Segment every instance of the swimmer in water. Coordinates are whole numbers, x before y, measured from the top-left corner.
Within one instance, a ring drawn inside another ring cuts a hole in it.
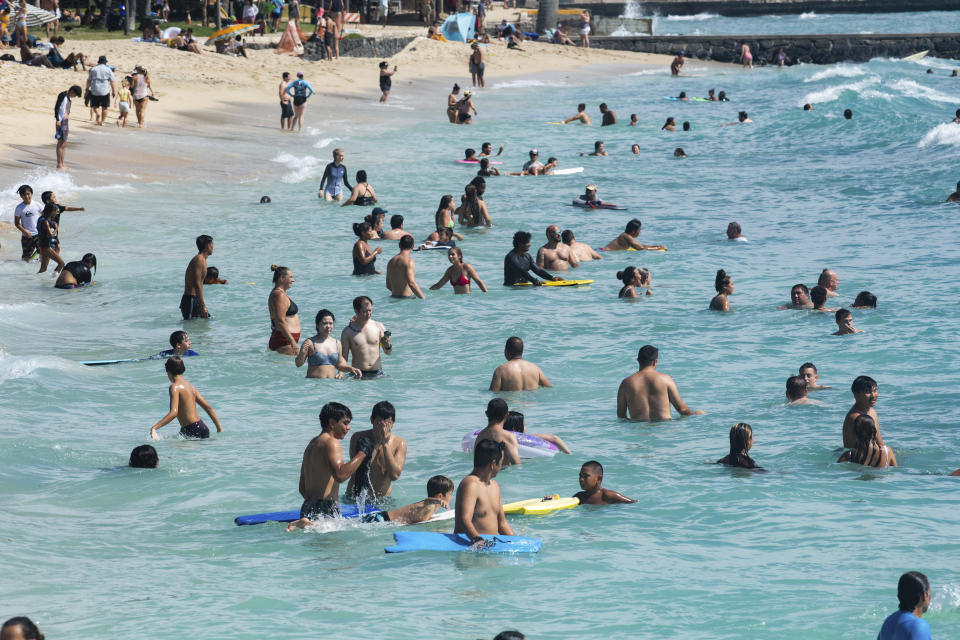
[[[787,305],[778,306],[777,310],[800,310],[812,308],[812,304],[809,295],[809,290],[806,285],[799,283],[792,287],[791,292],[791,303]]]
[[[502,398],[494,398],[489,401],[485,412],[488,422],[487,426],[477,434],[474,443],[474,449],[484,440],[490,440],[502,444],[504,448],[503,466],[522,464],[516,437],[515,430],[506,430],[504,426],[508,416],[508,405]]]
[[[159,464],[158,456],[155,448],[151,444],[136,446],[131,452],[128,464],[131,468],[142,468],[151,469],[158,468]],[[4,638],[1,634],[0,638]]]
[[[578,499],[580,504],[601,505],[631,503],[635,503],[636,501],[616,491],[602,487],[603,475],[603,467],[599,462],[592,460],[583,464],[579,473],[579,482],[581,490],[572,496]]]
[[[661,128],[661,130],[675,131],[676,127],[675,117],[667,117],[665,124]]]
[[[960,181],[958,181],[955,192],[951,193],[947,198],[946,202],[960,202]],[[960,116],[956,121],[954,122],[960,122]]]
[[[898,466],[896,458],[890,447],[879,441],[879,436],[875,421],[869,415],[858,415],[853,422],[853,429],[856,440],[855,444],[841,455],[837,462],[852,462],[857,464],[879,468]]]
[[[224,285],[228,284],[228,281],[219,277],[219,271],[217,267],[213,266],[209,266],[207,269],[203,284],[206,285]]]
[[[823,269],[818,278],[818,285],[823,287],[826,289],[828,297],[835,297],[838,295],[836,291],[839,282],[838,275],[833,271],[829,269]]]
[[[531,242],[531,234],[526,231],[516,231],[513,237],[513,249],[507,253],[504,259],[504,286],[510,286],[520,283],[529,282],[535,286],[539,286],[542,282],[531,275],[531,271],[545,280],[559,281],[564,278],[550,274],[537,266],[529,253]]]
[[[737,222],[729,222],[726,232],[727,239],[731,241],[745,242],[749,241],[742,235],[741,225]]]
[[[465,162],[479,162],[479,160],[476,156],[476,151],[472,148],[467,148],[464,153],[464,157],[462,161]]]
[[[334,327],[335,317],[333,313],[326,309],[321,309],[315,317],[316,333],[313,337],[306,339],[302,344],[295,360],[295,364],[299,369],[305,362],[308,364],[306,378],[340,379],[344,373],[350,373],[357,377],[361,376],[362,372],[358,369],[349,365],[344,357],[341,341],[333,338],[331,334]]]
[[[676,147],[672,155],[676,158],[685,158],[688,156],[687,155],[682,147]]]
[[[395,298],[411,298],[415,296],[421,299],[425,297],[415,280],[415,266],[411,252],[414,246],[414,239],[412,235],[407,235],[399,240],[399,253],[388,261],[386,272],[386,288],[391,291],[391,296]]]
[[[269,349],[283,355],[296,356],[298,352],[301,329],[298,313],[298,307],[289,296],[287,292],[294,282],[294,275],[288,267],[271,265],[273,288],[268,297],[268,308],[272,330],[268,345]]]
[[[448,102],[446,112],[450,123],[457,123],[457,106],[460,100],[460,88],[458,84],[454,84],[452,88],[451,92],[448,96]]]
[[[809,103],[807,103],[803,105],[803,111],[812,111],[813,109],[813,105]]]
[[[96,274],[97,264],[97,260],[95,255],[91,253],[87,253],[78,261],[67,262],[60,273],[56,281],[54,286],[59,289],[73,289],[83,286],[88,285],[92,283],[92,277],[91,268]]]
[[[634,143],[631,148],[632,153],[635,155],[639,155],[641,151],[640,148],[639,144],[635,143]]]
[[[478,158],[485,158],[494,157],[494,154],[492,154],[492,144],[489,142],[483,142],[481,146],[481,150],[479,154],[478,153]],[[504,150],[504,146],[501,144],[495,156],[500,156]]]
[[[638,124],[638,118],[637,114],[631,114],[630,117],[630,121],[628,126],[637,126]]]
[[[810,291],[810,295],[814,311],[825,312],[836,312],[837,308],[826,308],[825,305],[828,294],[828,290],[824,287],[820,285],[816,285]]]
[[[691,126],[690,122],[686,121],[685,120],[682,124],[682,130],[685,131],[689,131],[691,130]]]
[[[659,350],[651,345],[646,345],[639,350],[637,358],[640,370],[620,382],[617,395],[617,418],[635,421],[659,421],[671,419],[671,404],[682,416],[697,415],[705,415],[704,411],[693,411],[683,402],[676,385],[671,377],[656,370]]]
[[[448,282],[453,286],[455,294],[470,294],[470,280],[475,282],[482,292],[486,293],[488,289],[471,265],[464,262],[462,251],[459,247],[452,247],[447,252],[448,259],[451,264],[446,270],[442,278],[435,284],[430,287],[431,291],[440,289]]]
[[[878,386],[875,380],[868,376],[858,376],[852,383],[851,388],[855,401],[853,405],[846,415],[843,424],[842,430],[843,446],[848,449],[856,446],[856,439],[854,428],[856,418],[861,415],[866,415],[872,418],[875,424],[879,429],[879,418],[875,408],[878,398]],[[883,445],[883,438],[878,434],[879,444]]]
[[[524,414],[516,411],[510,410],[503,424],[503,430],[518,433],[526,433],[525,419]],[[534,436],[552,443],[563,453],[568,454],[572,454],[564,441],[560,437],[553,434],[543,433],[533,433]]]
[[[493,225],[485,203],[479,196],[479,189],[473,184],[468,184],[465,188],[465,193],[460,208],[456,211],[458,219],[458,223],[470,227],[477,227],[481,226],[490,227]]]
[[[671,63],[670,68],[672,76],[679,76],[681,69],[685,62],[684,57],[684,52],[679,52],[675,57]]]
[[[727,466],[737,467],[761,472],[766,470],[761,467],[749,456],[748,452],[752,448],[753,440],[752,427],[746,423],[736,423],[731,429],[729,435],[730,447],[730,451],[728,455],[718,460],[716,464],[721,464]]]
[[[490,159],[484,158],[480,160],[480,168],[476,175],[482,177],[497,176],[501,175],[499,169],[490,165]]]
[[[363,169],[356,173],[357,184],[353,188],[350,197],[341,206],[355,205],[360,206],[370,206],[377,203],[376,195],[372,187],[367,182],[367,174]]]
[[[854,328],[852,322],[852,312],[844,307],[835,312],[835,320],[838,327],[838,330],[831,335],[840,336],[860,333],[863,331]]]
[[[352,250],[353,268],[352,275],[373,275],[381,273],[375,267],[376,256],[382,253],[382,248],[378,246],[375,250],[370,247],[369,242],[375,239],[376,233],[368,222],[353,223],[353,229],[355,234],[358,238]]]
[[[563,121],[563,124],[568,124],[574,122],[578,122],[589,126],[591,123],[590,119],[586,112],[586,106],[583,102],[577,105],[577,114]]]
[[[608,152],[604,150],[604,145],[603,141],[596,140],[594,144],[594,151],[589,153],[580,152],[580,156],[607,156]]]
[[[602,256],[598,253],[589,245],[585,243],[577,241],[573,231],[568,229],[561,232],[561,241],[569,246],[579,262],[584,262],[602,259]]]
[[[734,122],[728,122],[721,126],[726,126],[742,124],[747,123],[753,123],[753,120],[749,118],[747,111],[740,111],[738,114],[738,120]]]
[[[203,281],[206,275],[207,259],[214,252],[214,242],[212,237],[208,235],[199,235],[195,241],[198,252],[190,261],[186,269],[184,278],[185,282],[184,291],[180,303],[180,308],[183,319],[201,318],[206,319],[210,317],[203,296]]]
[[[413,234],[403,229],[404,217],[398,214],[392,215],[390,221],[391,229],[380,234],[382,240],[398,240],[404,236]]]
[[[729,311],[730,309],[728,296],[732,295],[734,291],[734,285],[732,280],[723,269],[717,271],[715,279],[715,289],[717,293],[712,299],[709,304],[709,309],[715,311]]]
[[[361,379],[366,380],[383,377],[382,365],[380,353],[381,348],[386,355],[392,354],[391,332],[386,331],[383,324],[372,319],[372,300],[366,296],[359,296],[352,301],[355,315],[341,333],[341,339],[344,353],[351,353],[352,365],[362,371]]]
[[[872,308],[875,309],[877,305],[877,297],[869,291],[861,291],[857,296],[852,306],[853,308],[860,309],[868,309]]]
[[[717,98],[715,93],[715,89],[709,89],[708,91],[708,95],[706,99],[709,101],[717,101]]]
[[[475,548],[481,548],[485,541],[480,536],[485,534],[498,535],[513,535],[513,531],[504,514],[499,484],[494,479],[503,466],[505,450],[503,443],[485,439],[474,446],[474,466],[472,472],[461,481],[456,494],[456,509],[454,533],[466,534]]]
[[[370,418],[372,428],[354,433],[350,440],[349,449],[352,458],[360,451],[366,451],[368,455],[352,475],[346,490],[346,496],[355,498],[367,493],[367,499],[379,500],[390,495],[393,482],[399,479],[404,467],[407,453],[407,442],[393,433],[396,417],[395,407],[389,401],[380,401],[373,406]]]
[[[489,390],[494,392],[507,391],[532,391],[542,387],[552,387],[552,385],[540,368],[535,364],[523,359],[524,342],[520,337],[512,336],[506,341],[504,355],[507,361],[496,368],[493,374]]]
[[[343,188],[344,186],[352,192],[353,188],[349,182],[347,168],[342,163],[345,156],[343,149],[337,148],[333,150],[333,162],[327,164],[322,177],[319,189],[318,197],[322,197],[327,202],[335,201],[340,202],[343,198]]]
[[[599,105],[599,109],[602,115],[602,126],[611,126],[616,124],[617,120],[615,112],[611,110],[607,107],[606,103],[602,103]]]
[[[843,115],[845,119],[850,120],[853,118],[853,114],[852,110],[848,108],[844,110]]]
[[[646,295],[652,295],[652,289],[650,285],[651,279],[650,272],[646,269],[629,266],[623,270],[617,272],[617,278],[624,283],[618,294],[618,298],[638,298],[637,287],[646,288]]]
[[[560,230],[557,225],[550,225],[545,231],[547,242],[539,248],[536,258],[536,265],[542,269],[553,270],[565,270],[579,267],[579,262],[570,247],[562,242]]]
[[[819,401],[814,400],[807,398],[808,390],[805,378],[799,375],[795,375],[788,378],[786,382],[785,391],[788,406],[813,404],[822,405]]]
[[[265,196],[262,196],[259,202],[261,204],[268,204],[272,202],[271,198],[269,196],[263,195]]]
[[[685,92],[681,91],[679,95],[677,97],[678,100],[683,101],[689,101],[689,97],[687,96]]]
[[[832,389],[832,387],[821,385],[818,384],[818,374],[817,367],[811,362],[805,362],[800,367],[798,372],[800,376],[804,378],[806,385],[807,392],[826,389]]]
[[[150,439],[158,440],[157,430],[177,418],[181,426],[180,435],[185,438],[205,439],[210,437],[209,429],[199,417],[197,411],[197,403],[201,406],[214,423],[218,432],[224,431],[214,410],[194,387],[184,379],[185,366],[181,358],[176,355],[167,359],[165,366],[168,379],[171,383],[169,388],[170,408],[167,414],[150,428]]]
[[[608,251],[619,251],[626,250],[630,248],[637,250],[661,250],[665,251],[666,247],[662,245],[644,245],[636,240],[641,231],[642,224],[639,219],[635,218],[629,221],[626,226],[624,231],[605,246],[603,250]]]
[[[717,101],[722,102],[730,101],[729,100],[726,95],[725,91],[720,91],[717,97]]]
[[[172,348],[167,350],[162,351],[151,357],[151,359],[155,359],[168,358],[174,356],[182,357],[199,356],[197,352],[190,349],[191,343],[189,336],[185,331],[180,330],[172,332],[169,338],[169,342]]]

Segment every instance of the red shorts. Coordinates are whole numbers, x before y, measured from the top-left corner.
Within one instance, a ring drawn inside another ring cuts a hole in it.
[[[275,351],[281,347],[289,345],[290,343],[284,334],[277,330],[274,330],[271,335],[268,345],[270,349]],[[298,342],[301,334],[299,333],[292,333],[293,338]]]

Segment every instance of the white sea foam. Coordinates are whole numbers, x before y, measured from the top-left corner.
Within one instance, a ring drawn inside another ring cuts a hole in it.
[[[939,102],[954,104],[960,102],[960,97],[955,97],[920,84],[911,80],[899,79],[891,82],[886,85],[900,92],[905,96]]]
[[[861,76],[867,73],[865,69],[858,65],[842,65],[842,64],[822,70],[805,79],[804,82],[812,82],[837,77],[844,77],[849,78]]]
[[[280,180],[285,183],[298,183],[303,181],[309,177],[316,166],[320,163],[320,159],[313,156],[298,157],[285,152],[277,155],[271,161],[284,165],[289,170]]]
[[[328,138],[322,138],[317,141],[313,146],[318,149],[322,149],[327,147],[341,138],[330,137]]]
[[[645,69],[639,71],[630,73],[624,75],[631,76],[661,75],[667,75],[670,71],[666,69]]]
[[[715,14],[706,12],[702,12],[694,15],[669,15],[663,20],[680,21],[702,21],[720,17],[719,14]]]
[[[812,12],[805,12],[800,14],[799,19],[818,19],[822,16],[818,16],[815,12],[811,11]]]
[[[950,146],[960,146],[960,124],[950,123],[945,123],[936,126],[925,134],[917,146],[920,148],[931,146],[945,145]]]
[[[89,186],[75,183],[71,174],[44,168],[35,170],[24,175],[17,183],[8,185],[0,190],[0,222],[13,222],[13,208],[22,201],[17,194],[18,187],[22,184],[30,185],[34,192],[35,201],[39,201],[41,193],[48,190],[54,191],[61,202],[80,192],[101,191],[131,191],[135,188],[129,184],[124,183]]]
[[[814,104],[830,102],[838,99],[843,92],[850,91],[860,93],[869,87],[878,84],[880,80],[877,76],[871,76],[858,82],[847,84],[837,85],[806,94],[798,103],[798,107],[806,103]]]
[[[9,356],[0,358],[0,384],[7,381],[30,377],[39,369],[50,369],[66,371],[75,369],[78,365],[64,359],[50,356],[30,357]]]
[[[491,87],[492,90],[523,88],[543,86],[561,86],[566,84],[560,81],[554,81],[546,82],[534,79],[522,79],[520,80],[516,80],[498,83]]]

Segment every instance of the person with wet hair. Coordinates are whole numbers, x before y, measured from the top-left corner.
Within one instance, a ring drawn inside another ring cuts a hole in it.
[[[869,415],[859,415],[854,420],[853,427],[855,438],[855,443],[853,447],[843,453],[837,462],[851,462],[862,465],[880,468],[891,466],[897,466],[897,461],[890,447],[881,443],[875,421]]]
[[[92,275],[96,273],[97,265],[97,257],[92,253],[86,253],[80,261],[73,261],[66,263],[56,281],[54,286],[59,289],[73,289],[91,284],[92,282]]]
[[[150,469],[157,468],[159,464],[156,450],[152,445],[146,444],[137,447],[132,450],[129,459],[129,466],[133,468],[141,468]]]
[[[856,377],[851,386],[851,390],[855,399],[855,403],[847,413],[842,426],[842,439],[844,448],[853,448],[856,444],[856,437],[854,431],[854,426],[856,418],[861,415],[867,415],[871,417],[878,429],[879,425],[879,417],[874,407],[878,400],[878,383],[872,378],[864,375]],[[884,439],[878,434],[878,442],[882,445]]]
[[[955,192],[949,195],[945,202],[960,202],[960,181],[958,181]],[[960,114],[954,121],[956,123],[960,123]],[[960,112],[960,110],[957,111]]]
[[[817,285],[810,290],[810,296],[814,311],[825,312],[836,312],[837,308],[826,308],[825,305],[828,294],[829,296],[828,290],[825,286]]]
[[[641,232],[642,223],[638,218],[633,218],[625,225],[625,230],[604,247],[603,250],[608,251],[619,251],[633,249],[638,251],[643,250],[666,251],[665,245],[647,245],[640,243],[637,239]]]
[[[931,636],[929,623],[922,619],[922,615],[929,609],[931,597],[931,587],[928,579],[922,572],[910,571],[900,577],[897,590],[899,605],[898,610],[886,618],[876,640],[930,640]]]
[[[577,241],[574,232],[568,228],[561,233],[561,241],[565,244],[569,246],[579,262],[585,262],[595,260],[601,260],[602,256],[588,244]]]
[[[793,405],[810,404],[814,402],[807,398],[808,390],[805,378],[800,375],[789,376],[786,382],[786,391],[787,405],[791,406]]]
[[[632,266],[628,266],[624,270],[616,272],[617,278],[624,283],[619,292],[618,298],[638,298],[637,287],[645,287],[646,291],[645,295],[652,295],[652,291],[650,286],[651,278],[649,270]]]
[[[185,438],[206,439],[210,436],[209,429],[199,417],[196,406],[199,404],[213,421],[219,433],[223,431],[218,418],[214,410],[194,387],[183,376],[186,370],[182,359],[176,355],[166,360],[165,368],[170,384],[169,390],[170,402],[170,409],[164,417],[150,428],[150,436],[151,440],[158,440],[157,430],[177,418],[181,426],[180,435]]]
[[[626,496],[617,491],[602,487],[604,471],[602,464],[594,460],[589,460],[581,466],[578,478],[581,490],[572,496],[578,499],[580,504],[599,505],[636,503],[637,501]]]
[[[533,286],[539,286],[542,281],[529,274],[532,272],[545,280],[559,281],[563,279],[559,276],[554,276],[537,266],[529,253],[531,242],[531,234],[526,231],[516,231],[513,237],[513,249],[504,256],[504,286],[510,286],[520,283],[530,282]]]
[[[726,231],[727,239],[731,241],[747,242],[747,240],[742,234],[741,225],[735,221],[729,223]]]
[[[798,374],[805,379],[807,392],[824,389],[831,389],[832,387],[820,385],[818,383],[818,371],[816,366],[811,362],[804,362],[799,368]]]
[[[658,349],[651,345],[644,345],[638,352],[637,359],[639,371],[621,381],[617,394],[617,418],[635,421],[659,421],[671,419],[671,404],[682,416],[703,415],[704,411],[694,411],[685,404],[673,379],[668,375],[656,371],[659,354]]]
[[[876,308],[877,304],[877,297],[869,291],[861,291],[857,296],[852,306],[853,308],[860,309]]]
[[[730,430],[729,435],[730,447],[729,454],[717,461],[717,464],[748,469],[756,471],[766,471],[749,456],[748,452],[752,448],[753,440],[753,434],[751,426],[746,423],[736,423]]]
[[[204,234],[197,237],[195,241],[198,252],[189,262],[185,272],[185,282],[184,291],[180,303],[180,308],[183,319],[203,318],[207,320],[210,316],[203,297],[203,284],[206,274],[208,257],[214,252],[214,242],[212,237]]]
[[[516,336],[512,336],[505,342],[504,355],[507,361],[495,368],[489,389],[494,392],[505,391],[532,391],[542,387],[551,387],[552,385],[540,368],[535,364],[523,359],[524,344],[522,339]]]
[[[365,170],[359,170],[356,174],[356,183],[353,188],[349,197],[341,206],[357,205],[358,206],[372,206],[378,202],[374,189],[367,181],[367,174]]]
[[[675,131],[676,127],[676,122],[674,117],[667,117],[665,124],[661,127],[661,131],[664,130],[671,131]]]
[[[810,300],[808,287],[805,284],[799,283],[793,286],[791,290],[791,303],[787,305],[778,306],[777,310],[800,310],[812,308],[812,304]]]
[[[494,480],[504,464],[505,446],[503,442],[486,439],[476,442],[474,449],[474,469],[461,481],[456,494],[456,507],[454,533],[465,534],[475,546],[484,543],[483,534],[502,535],[515,535],[505,517],[499,484]]]
[[[734,290],[734,285],[732,279],[723,269],[717,271],[715,279],[715,289],[717,293],[710,302],[709,309],[716,311],[729,311],[730,308],[728,296],[733,294]]]
[[[270,336],[268,346],[271,351],[290,356],[296,356],[299,350],[299,340],[301,333],[301,327],[298,314],[298,308],[294,301],[289,297],[288,292],[295,280],[292,270],[286,267],[271,264],[273,287],[268,298],[268,308],[271,324],[272,332]]]
[[[862,331],[855,328],[852,323],[852,312],[844,307],[835,312],[835,319],[838,329],[838,330],[831,335],[840,336],[861,333]]]
[[[306,361],[308,365],[306,377],[311,378],[341,378],[343,373],[350,373],[358,377],[363,374],[360,370],[349,365],[345,359],[341,341],[331,335],[334,327],[335,315],[327,309],[322,309],[316,314],[315,322],[317,334],[303,341],[295,361],[296,366],[301,367]]]
[[[352,251],[353,268],[352,275],[373,275],[381,273],[376,268],[375,264],[376,256],[382,253],[382,247],[372,249],[369,244],[375,237],[376,232],[367,221],[353,224],[353,230],[358,239],[355,244]]]

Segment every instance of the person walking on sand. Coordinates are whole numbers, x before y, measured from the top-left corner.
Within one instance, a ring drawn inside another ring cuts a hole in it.
[[[484,79],[485,64],[483,60],[483,54],[479,44],[473,43],[471,46],[472,51],[469,60],[469,70],[471,74],[474,88],[479,85],[481,88],[485,88]]]
[[[67,90],[58,94],[54,109],[55,121],[56,157],[57,164],[56,168],[59,170],[66,170],[65,159],[65,147],[69,132],[69,126],[68,122],[71,105],[71,98],[78,98],[82,96],[82,90],[80,86],[74,85]]]
[[[145,113],[148,96],[153,97],[153,91],[147,70],[141,66],[137,65],[131,77],[131,91],[134,102],[135,112],[137,119],[139,128],[143,128],[145,121]]]
[[[293,98],[294,117],[291,122],[290,131],[295,124],[299,132],[302,128],[302,121],[305,110],[306,102],[314,93],[312,86],[304,79],[304,73],[301,71],[297,73],[297,79],[289,84],[286,89],[287,95]]]
[[[90,92],[90,104],[97,114],[96,124],[102,126],[105,122],[112,97],[116,95],[116,86],[113,71],[107,64],[107,56],[99,56],[98,64],[89,70],[85,89]]]
[[[180,433],[184,438],[207,439],[210,435],[209,429],[199,417],[196,407],[198,403],[213,421],[218,432],[224,431],[214,410],[194,387],[184,379],[185,367],[182,359],[178,356],[174,356],[167,359],[165,366],[166,373],[171,383],[169,388],[170,408],[167,414],[150,428],[150,439],[158,440],[157,430],[177,418],[181,426]]]
[[[392,71],[388,71],[388,63],[385,61],[381,61],[379,65],[379,84],[382,94],[379,100],[380,103],[385,103],[389,95],[392,85],[392,80],[391,76],[395,74],[397,70],[397,66],[395,65]]]
[[[278,88],[281,110],[281,130],[292,130],[292,126],[294,115],[294,111],[292,106],[290,96],[285,92],[291,82],[289,72],[283,72],[281,81]]]
[[[670,376],[656,371],[658,356],[658,348],[646,344],[638,353],[639,371],[626,378],[621,382],[617,395],[617,418],[635,421],[659,421],[671,419],[670,404],[682,415],[704,415],[704,411],[693,411],[683,401],[675,383]]]

